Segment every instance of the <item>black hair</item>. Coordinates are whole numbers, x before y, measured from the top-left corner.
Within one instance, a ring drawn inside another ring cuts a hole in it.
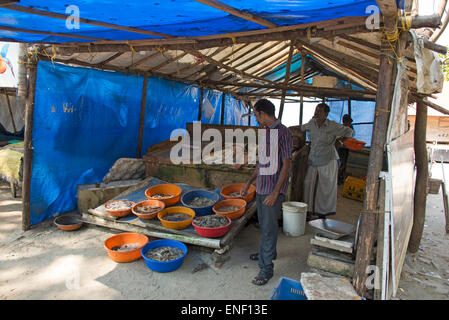
[[[345,122],[345,120],[351,123],[353,122],[353,119],[348,115],[350,114],[347,114],[343,115],[342,121]]]
[[[316,107],[320,107],[321,108],[327,113],[331,112],[330,111],[330,107],[327,104],[323,103],[319,103]]]
[[[265,113],[270,116],[275,117],[275,108],[274,104],[270,101],[266,99],[261,99],[257,101],[254,106],[254,110],[258,111],[259,112],[263,111]]]

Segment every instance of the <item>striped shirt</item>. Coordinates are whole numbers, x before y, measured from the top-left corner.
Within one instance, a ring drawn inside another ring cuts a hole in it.
[[[259,141],[259,160],[256,168],[257,172],[256,189],[256,193],[262,195],[268,195],[273,191],[279,178],[283,163],[282,161],[286,159],[292,159],[293,141],[291,133],[285,126],[281,124],[279,120],[275,120],[270,126],[265,128],[266,132],[266,141]],[[280,190],[280,194],[286,194],[288,186],[288,175]],[[269,157],[273,151],[277,156],[273,157]],[[265,157],[262,155],[266,154]]]

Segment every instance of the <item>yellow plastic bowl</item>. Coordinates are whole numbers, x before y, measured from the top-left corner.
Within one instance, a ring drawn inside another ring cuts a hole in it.
[[[189,208],[181,206],[175,206],[173,207],[165,208],[165,209],[158,213],[158,218],[161,222],[162,225],[167,228],[174,229],[178,230],[187,228],[192,222],[192,221],[195,216],[195,211]],[[180,221],[169,221],[164,219],[165,216],[174,213],[184,213],[189,215],[192,216],[188,219]]]

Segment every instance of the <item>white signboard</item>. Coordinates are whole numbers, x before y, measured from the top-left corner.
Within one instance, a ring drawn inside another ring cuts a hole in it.
[[[19,47],[19,43],[0,42],[0,88],[7,87],[11,87],[16,88],[18,85],[18,61]]]

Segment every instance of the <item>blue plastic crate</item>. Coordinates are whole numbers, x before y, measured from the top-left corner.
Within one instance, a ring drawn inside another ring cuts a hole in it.
[[[269,299],[272,300],[307,300],[307,297],[304,292],[302,286],[300,282],[289,278],[282,277],[279,281],[277,285],[273,290],[271,295]]]

